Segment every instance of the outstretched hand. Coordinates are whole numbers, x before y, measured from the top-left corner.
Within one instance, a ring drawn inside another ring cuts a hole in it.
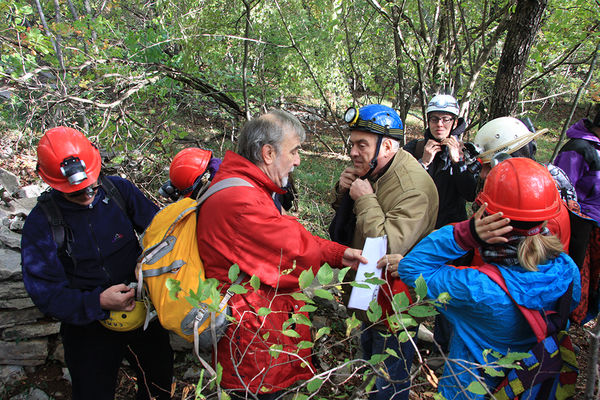
[[[369,263],[367,259],[361,255],[362,251],[358,249],[347,248],[343,254],[342,263],[344,266],[348,266],[356,270],[358,267],[359,263],[365,263],[363,264]]]
[[[513,227],[509,225],[511,219],[503,217],[503,213],[499,212],[488,216],[484,216],[484,212],[488,204],[484,202],[473,216],[475,227],[475,231],[481,240],[489,244],[505,243],[509,240],[503,236],[513,230]]]

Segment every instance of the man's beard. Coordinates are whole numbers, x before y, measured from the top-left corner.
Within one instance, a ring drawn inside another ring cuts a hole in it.
[[[294,167],[292,167],[286,176],[282,178],[282,183],[281,181],[282,186],[280,187],[284,188],[287,187],[289,180],[289,174],[294,171]]]

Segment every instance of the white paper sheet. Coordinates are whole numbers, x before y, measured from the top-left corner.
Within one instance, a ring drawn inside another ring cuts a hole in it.
[[[365,282],[365,280],[374,277],[381,278],[382,270],[377,268],[377,262],[387,253],[387,236],[373,238],[367,238],[363,249],[362,254],[368,260],[368,264],[361,263],[358,268],[355,281],[369,286],[369,288],[352,287],[352,291],[349,300],[348,307],[363,310],[367,310],[371,301],[377,298],[379,287],[380,286]],[[373,273],[368,278],[364,276],[369,273]]]

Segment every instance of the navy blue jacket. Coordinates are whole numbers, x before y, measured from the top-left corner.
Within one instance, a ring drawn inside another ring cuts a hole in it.
[[[65,322],[80,325],[107,318],[108,312],[100,308],[99,297],[100,293],[110,286],[121,283],[128,283],[135,280],[134,272],[136,263],[141,250],[135,232],[143,232],[158,210],[157,206],[147,199],[130,181],[117,177],[109,177],[121,194],[126,204],[127,214],[112,200],[106,197],[103,188],[99,189],[93,203],[88,206],[83,206],[67,201],[57,190],[51,192],[73,234],[72,250],[76,263],[63,251],[59,251],[55,242],[46,216],[39,205],[32,210],[25,222],[21,245],[23,277],[25,287],[37,307],[44,313]]]

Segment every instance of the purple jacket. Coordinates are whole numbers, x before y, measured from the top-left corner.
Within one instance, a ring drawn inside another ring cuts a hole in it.
[[[588,129],[589,121],[582,119],[568,129],[567,136],[570,140],[563,146],[555,160],[554,164],[562,169],[569,177],[576,189],[578,200],[583,212],[597,221],[600,221],[600,139],[592,132]]]

